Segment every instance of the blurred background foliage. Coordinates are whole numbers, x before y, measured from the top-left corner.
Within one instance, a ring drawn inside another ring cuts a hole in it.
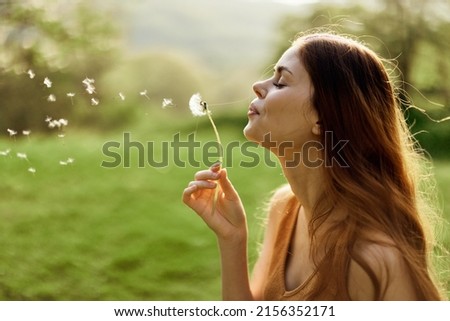
[[[305,1],[299,0],[108,0],[0,0],[0,249],[0,300],[220,300],[220,264],[214,237],[204,224],[179,201],[181,192],[198,167],[138,167],[134,148],[131,168],[102,169],[102,145],[108,141],[122,142],[124,132],[130,133],[133,141],[154,142],[153,156],[159,160],[162,154],[161,142],[171,142],[176,132],[184,142],[193,131],[198,141],[215,140],[209,122],[191,116],[187,107],[189,96],[199,91],[210,105],[223,142],[246,141],[242,134],[248,105],[254,96],[250,87],[254,81],[270,75],[279,55],[298,32],[320,27],[357,36],[389,61],[404,99],[408,96],[422,112],[404,105],[412,131],[435,160],[435,173],[445,221],[450,219],[450,211],[444,204],[450,197],[450,122],[434,122],[450,115],[450,24],[448,0],[340,0]],[[250,264],[254,263],[263,230],[264,206],[270,192],[284,182],[280,169],[260,164],[250,169],[238,165],[247,158],[236,149],[231,157],[230,175],[246,206],[250,235]],[[450,293],[449,249],[450,231],[444,220],[441,226],[438,271],[445,288]],[[60,140],[45,121],[46,116],[68,119],[69,124]],[[82,82],[87,78],[95,80],[95,93],[89,94]],[[162,109],[163,98],[172,98],[173,106]],[[43,83],[46,76],[53,82],[50,88]],[[26,160],[16,157],[18,152],[27,154]],[[22,130],[31,130],[31,135],[21,135]],[[8,129],[19,132],[10,138]],[[264,150],[254,149],[264,159]],[[93,106],[92,98],[100,102]],[[75,163],[66,164],[70,157]]]
[[[450,122],[437,123],[429,120],[446,118],[450,111],[450,22],[446,14],[450,9],[448,0],[379,0],[370,2],[353,0],[308,2],[303,5],[291,6],[265,0],[257,1],[236,0],[220,1],[195,0],[195,4],[181,0],[137,2],[77,0],[69,3],[56,0],[1,0],[0,5],[0,91],[1,103],[0,134],[7,135],[6,129],[46,131],[45,116],[70,118],[73,125],[106,130],[124,126],[139,119],[139,112],[146,103],[159,106],[161,99],[171,97],[180,110],[178,114],[185,115],[188,98],[194,92],[200,91],[212,102],[229,103],[228,108],[218,108],[219,118],[243,118],[242,110],[251,99],[251,82],[262,77],[297,33],[320,27],[356,36],[391,62],[389,66],[397,76],[402,98],[409,97],[414,105],[427,113],[412,109],[407,110],[408,119],[423,147],[436,157],[449,157]],[[95,95],[103,107],[101,112],[89,106],[91,97],[84,91],[81,82],[86,77],[96,79],[98,88]],[[54,82],[53,88],[46,88],[42,82],[45,76]],[[144,100],[139,93],[146,90],[152,102]],[[37,74],[35,79],[27,78],[28,69]],[[46,100],[51,93],[57,100],[50,103]],[[74,100],[67,97],[69,92],[76,93]],[[119,93],[128,99],[119,99]],[[243,121],[235,121],[240,126]]]

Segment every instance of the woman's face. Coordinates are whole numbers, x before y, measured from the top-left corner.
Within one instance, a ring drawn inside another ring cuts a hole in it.
[[[253,89],[257,97],[250,104],[248,115],[249,120],[243,132],[246,138],[269,148],[278,147],[283,144],[299,149],[307,140],[318,140],[313,130],[314,126],[318,127],[317,122],[317,114],[311,104],[311,97],[313,90],[309,76],[301,62],[298,53],[298,46],[293,46],[285,52],[277,63],[272,77],[254,84]]]

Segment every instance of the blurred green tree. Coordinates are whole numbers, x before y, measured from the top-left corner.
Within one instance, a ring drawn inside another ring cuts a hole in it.
[[[168,50],[155,50],[131,57],[128,57],[108,70],[101,81],[105,87],[105,93],[111,96],[117,95],[120,91],[126,96],[129,103],[136,105],[142,102],[143,98],[149,99],[149,103],[161,106],[161,103],[164,98],[172,99],[174,104],[182,105],[186,105],[193,93],[201,90],[203,70],[200,66],[196,67],[194,62],[182,55]],[[189,113],[189,108],[182,108],[181,112]],[[145,90],[145,96],[142,94]]]
[[[280,23],[280,40],[277,46],[276,58],[290,45],[284,39],[291,39],[301,31],[307,31],[314,28],[337,31],[354,35],[367,44],[382,56],[394,62],[388,66],[399,81],[395,84],[400,87],[400,96],[406,109],[409,105],[408,99],[412,99],[415,105],[427,111],[428,115],[435,119],[440,119],[448,115],[450,110],[450,45],[450,22],[446,13],[450,12],[450,2],[441,0],[378,0],[362,6],[350,1],[344,4],[317,4],[309,14],[292,14],[285,17]],[[413,127],[414,132],[426,131],[427,134],[417,136],[422,146],[434,156],[449,156],[448,143],[450,139],[450,126],[449,122],[437,124],[431,121],[428,116],[416,109],[408,109],[407,114],[408,120]]]
[[[117,57],[118,31],[106,16],[99,11],[91,1],[83,0],[71,2],[54,0],[39,1],[21,0],[1,0],[0,5],[0,95],[2,98],[0,104],[0,134],[6,134],[6,128],[12,128],[17,131],[28,129],[38,130],[46,127],[44,120],[47,114],[53,117],[68,117],[74,108],[66,93],[76,90],[77,95],[83,96],[82,80],[88,76],[92,78],[100,76]],[[50,89],[43,82],[46,76],[54,83]],[[54,95],[55,101],[48,101],[49,95]],[[85,105],[89,102],[90,97],[84,97]]]

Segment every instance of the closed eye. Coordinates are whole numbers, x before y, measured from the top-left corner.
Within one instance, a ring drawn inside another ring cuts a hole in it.
[[[274,82],[273,85],[278,89],[280,89],[286,87],[286,85],[284,84],[279,84],[281,83]]]

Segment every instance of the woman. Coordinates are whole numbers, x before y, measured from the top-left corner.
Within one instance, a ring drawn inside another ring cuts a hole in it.
[[[259,258],[254,267],[251,283],[248,273],[247,252],[247,229],[245,212],[238,194],[220,164],[198,172],[183,193],[183,201],[200,215],[217,236],[221,255],[223,294],[224,300],[438,300],[442,297],[431,276],[429,258],[430,244],[417,187],[417,171],[420,158],[413,148],[413,143],[394,92],[393,86],[381,61],[374,52],[357,42],[338,35],[320,33],[299,37],[277,62],[272,78],[255,83],[253,87],[256,97],[250,105],[248,115],[249,121],[243,132],[248,139],[257,142],[275,154],[279,160],[288,184],[275,192],[270,202],[266,232]],[[215,188],[220,189],[217,204],[213,204]]]

